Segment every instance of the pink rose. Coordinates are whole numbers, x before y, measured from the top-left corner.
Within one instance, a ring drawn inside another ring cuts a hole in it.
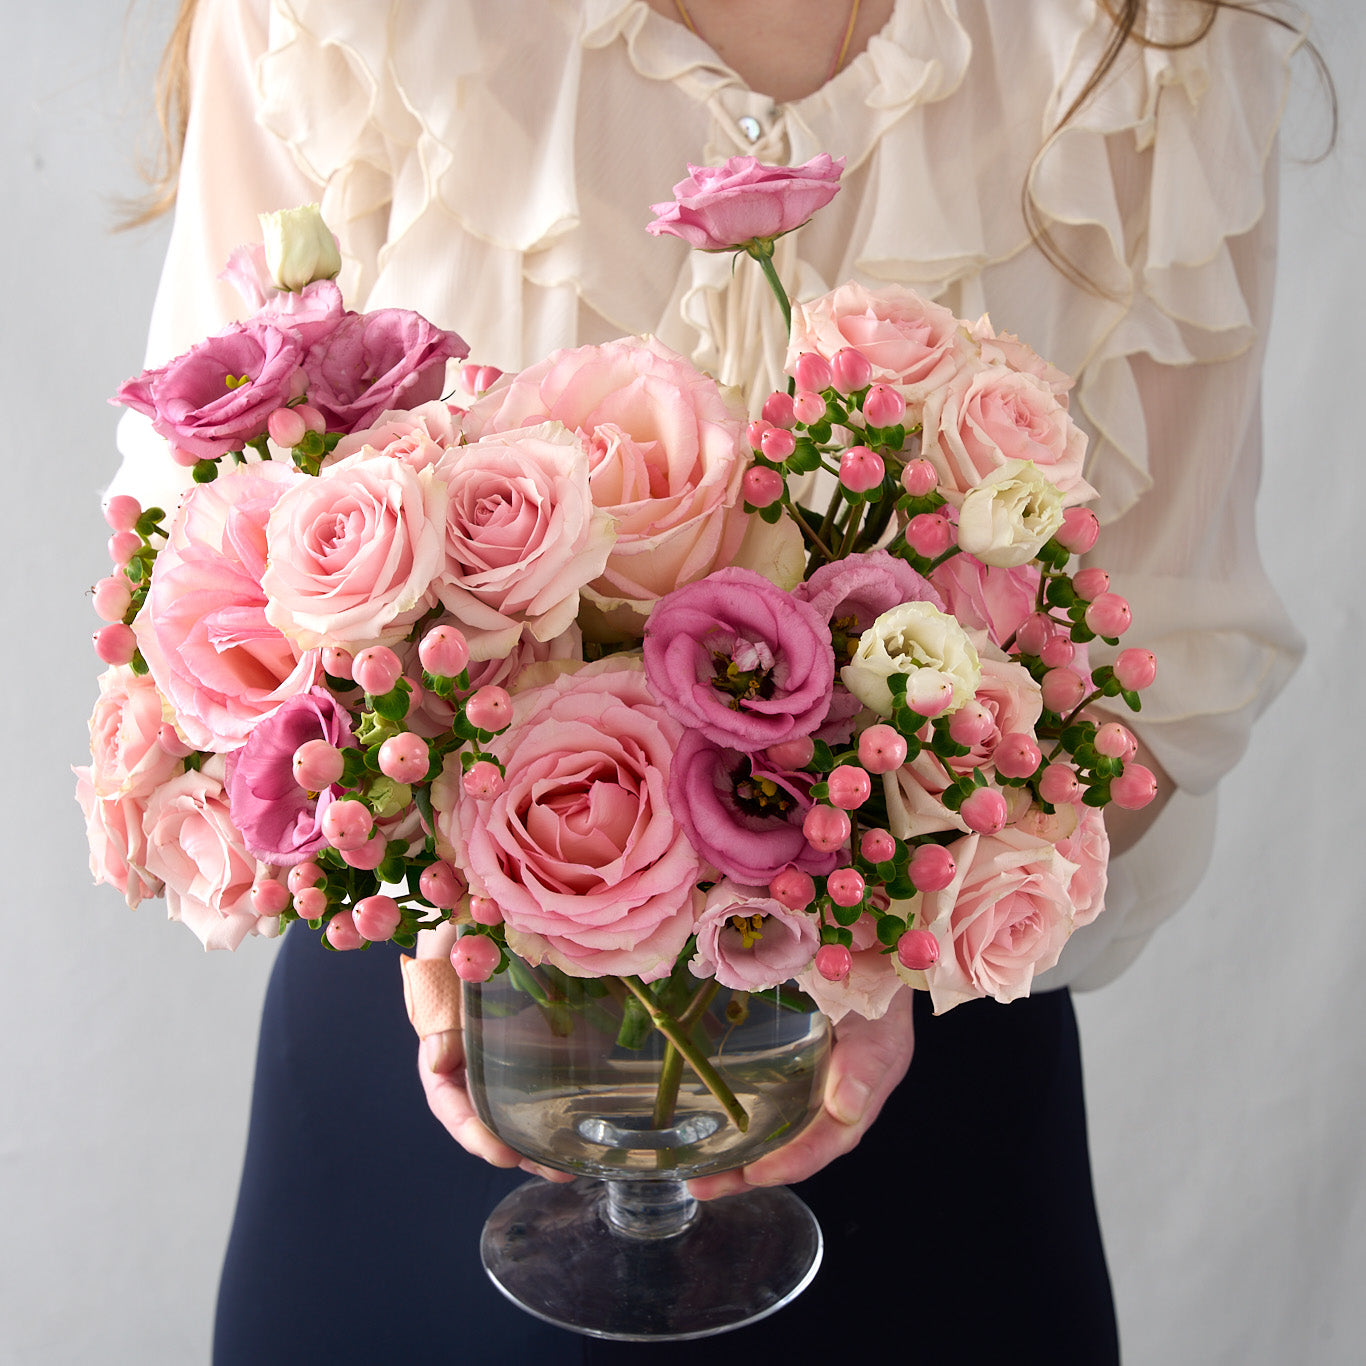
[[[344,436],[323,462],[325,468],[367,447],[374,453],[399,459],[419,471],[437,463],[446,450],[459,444],[462,439],[460,414],[443,401],[435,400],[406,411],[390,411],[380,414],[373,425]]]
[[[750,459],[744,411],[724,398],[714,381],[653,339],[630,338],[555,354],[493,390],[470,409],[465,426],[471,437],[556,420],[587,438],[593,501],[616,523],[617,540],[604,573],[592,584],[590,595],[610,608],[625,602],[637,616],[647,615],[657,598],[734,560],[751,519],[744,513],[740,486]]]
[[[741,991],[764,991],[789,980],[809,966],[821,941],[815,916],[791,910],[759,889],[738,886],[724,879],[709,891],[696,925],[697,951],[689,966],[694,977],[713,977],[724,986]]]
[[[486,746],[505,766],[505,789],[494,799],[481,802],[463,793],[459,763],[450,761],[432,791],[440,848],[449,850],[475,890],[494,899],[505,917],[509,945],[529,962],[549,961],[571,975],[639,974],[650,980],[667,974],[692,930],[700,861],[670,808],[667,777],[682,728],[653,696],[637,663],[615,657],[514,697],[513,724]]]
[[[150,677],[136,675],[129,667],[109,668],[100,678],[100,695],[89,722],[92,759],[90,777],[95,793],[102,798],[125,796],[146,797],[154,788],[171,777],[181,766],[181,759],[164,751],[158,739],[165,718],[162,699]]]
[[[1068,406],[1067,394],[1074,382],[1071,377],[1041,357],[1028,345],[1012,334],[995,332],[987,316],[983,315],[970,329],[970,335],[978,345],[980,359],[987,365],[1002,366],[1032,376],[1045,384],[1059,399],[1063,406]]]
[[[267,554],[265,527],[273,506],[287,489],[314,482],[285,466],[254,462],[190,490],[154,567],[148,597],[133,627],[156,686],[175,709],[177,727],[194,748],[222,752],[240,745],[254,724],[288,698],[312,686],[321,673],[318,653],[300,649],[267,620],[266,598],[261,585]]]
[[[1088,439],[1050,388],[1033,376],[995,366],[961,374],[951,383],[932,392],[925,401],[922,454],[936,466],[942,484],[963,495],[1010,460],[1029,460],[1061,493],[1075,495],[1068,501],[1081,501],[1095,493],[1080,476]]]
[[[603,572],[614,541],[611,517],[593,507],[586,444],[557,422],[495,434],[449,451],[434,472],[447,486],[444,563],[433,589],[467,638],[473,660],[505,657],[525,632],[542,641],[553,639],[575,624],[581,589]]]
[[[802,225],[837,194],[845,161],[823,153],[798,167],[766,165],[749,156],[730,157],[721,167],[689,167],[689,177],[674,186],[674,201],[651,205],[657,218],[646,227],[653,235],[676,235],[695,248],[713,251],[735,250],[755,241],[769,241]]]
[[[932,389],[944,386],[970,358],[960,322],[950,311],[899,285],[886,285],[873,292],[851,281],[812,301],[793,305],[792,333],[785,365],[791,374],[801,352],[814,352],[830,360],[841,350],[849,347],[865,357],[873,368],[873,382],[897,385],[912,404],[921,401]]]
[[[1072,833],[1056,841],[1056,848],[1064,858],[1078,866],[1068,885],[1068,894],[1074,906],[1073,924],[1076,928],[1092,923],[1104,908],[1104,899],[1108,881],[1108,867],[1110,844],[1103,813],[1100,809],[1077,805],[1079,819]]]
[[[145,822],[148,871],[164,881],[171,918],[187,924],[207,948],[236,948],[249,933],[270,933],[277,921],[260,924],[249,897],[257,872],[257,861],[248,854],[231,820],[228,801],[223,785],[224,759],[214,755],[197,771],[189,770],[157,790],[148,802]]]
[[[988,567],[972,556],[961,553],[951,557],[933,571],[931,581],[942,595],[947,611],[969,629],[985,631],[994,645],[1003,647],[1035,609],[1039,572],[1036,564],[1007,568]]]
[[[1067,886],[1077,868],[1054,845],[1009,826],[994,836],[971,834],[948,847],[958,868],[954,880],[943,891],[922,893],[921,925],[936,935],[941,957],[925,974],[936,1013],[941,1013],[960,1003],[987,995],[1003,1003],[1028,995],[1034,975],[1054,965],[1073,927],[1073,907]]]
[[[95,790],[90,767],[72,769],[77,778],[76,796],[86,820],[86,831],[90,854],[89,866],[95,883],[113,885],[124,897],[129,907],[135,909],[143,899],[159,895],[163,889],[160,880],[146,869],[147,842],[143,827],[146,802],[142,797],[120,796],[100,797]]]
[[[272,509],[266,529],[268,565],[261,578],[267,620],[304,647],[339,646],[352,650],[399,641],[434,602],[432,583],[444,561],[445,486],[429,469],[419,473],[400,460],[363,451],[291,487]]]

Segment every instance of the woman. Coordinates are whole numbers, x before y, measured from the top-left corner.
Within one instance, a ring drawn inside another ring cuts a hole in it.
[[[1164,664],[1159,689],[1145,697],[1142,738],[1177,788],[1142,845],[1114,865],[1108,910],[1023,1005],[971,1005],[935,1021],[917,1011],[910,1079],[891,1090],[913,1042],[905,1021],[845,1034],[827,1109],[814,1136],[743,1174],[756,1182],[820,1172],[804,1188],[830,1239],[826,1266],[812,1291],[772,1321],[706,1344],[713,1360],[779,1348],[881,1345],[889,1325],[925,1352],[1083,1362],[1115,1360],[1113,1316],[1090,1188],[1074,1019],[1065,987],[1108,981],[1191,890],[1209,853],[1213,784],[1240,754],[1250,722],[1290,671],[1298,643],[1260,569],[1250,529],[1258,460],[1257,383],[1271,285],[1273,142],[1295,30],[1237,8],[1177,0],[1109,10],[1089,0],[865,0],[860,4],[646,0],[411,4],[344,12],[318,0],[200,0],[189,55],[192,101],[176,224],[148,356],[162,361],[232,315],[235,301],[213,279],[231,247],[256,235],[255,212],[320,197],[347,261],[341,281],[352,307],[411,306],[469,338],[479,361],[517,369],[554,349],[649,330],[715,374],[761,395],[773,386],[783,339],[757,274],[642,233],[647,208],[684,169],[736,154],[797,163],[822,150],[849,158],[842,194],[806,228],[779,243],[778,270],[796,295],[811,296],[847,278],[908,283],[966,317],[986,311],[1077,379],[1072,409],[1093,435],[1087,476],[1102,490],[1103,556]],[[501,1360],[541,1345],[594,1361],[637,1350],[566,1337],[501,1304],[475,1264],[476,1228],[515,1175],[465,1160],[427,1117],[407,1063],[393,959],[380,952],[329,958],[297,932],[282,946],[263,1028],[248,1166],[219,1306],[219,1359]],[[436,1111],[477,1152],[512,1159],[465,1123],[448,1041],[426,1044],[422,1073]],[[125,484],[143,491],[166,477],[165,454],[127,425]],[[384,1175],[398,1161],[425,1177],[406,1201]],[[304,1271],[309,1294],[282,1289],[282,1273]],[[822,1167],[862,1136],[858,1157]]]

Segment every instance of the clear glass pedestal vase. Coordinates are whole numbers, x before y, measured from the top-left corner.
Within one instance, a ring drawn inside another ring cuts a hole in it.
[[[795,1297],[814,1277],[822,1251],[819,1226],[799,1198],[778,1187],[700,1203],[687,1194],[686,1180],[748,1164],[795,1136],[820,1109],[829,1047],[828,1021],[795,993],[739,994],[680,975],[651,989],[610,979],[587,981],[519,969],[464,989],[466,1060],[470,1094],[483,1121],[507,1144],[542,1165],[584,1177],[566,1185],[531,1180],[502,1202],[486,1224],[481,1245],[485,1267],[501,1291],[533,1315],[588,1335],[633,1340],[687,1339],[720,1333],[764,1317]],[[659,1010],[677,1045],[653,1027],[646,1009]]]

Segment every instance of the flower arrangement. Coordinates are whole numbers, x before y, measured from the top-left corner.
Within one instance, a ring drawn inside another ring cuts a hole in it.
[[[136,904],[160,893],[209,948],[305,921],[338,950],[414,936],[451,918],[464,927],[451,959],[463,978],[617,978],[657,1019],[657,987],[683,971],[741,993],[800,988],[827,1014],[880,1016],[900,989],[927,988],[940,1011],[972,997],[1018,998],[1103,905],[1108,851],[1104,805],[1142,806],[1156,790],[1127,727],[1087,712],[1096,702],[1137,708],[1156,666],[1141,648],[1092,668],[1088,643],[1118,644],[1130,614],[1100,568],[1070,568],[1099,534],[1082,468],[1086,440],[1067,412],[1069,380],[1021,342],[901,289],[848,285],[792,307],[772,270],[773,243],[836,193],[841,164],[825,157],[798,168],[764,167],[746,157],[691,173],[649,228],[757,259],[791,317],[788,389],[768,395],[757,420],[689,362],[647,337],[561,351],[515,375],[466,364],[464,403],[442,401],[446,364],[468,356],[462,339],[404,311],[348,312],[332,279],[340,262],[315,210],[269,221],[266,248],[237,253],[229,269],[256,310],[250,318],[124,385],[115,399],[148,415],[196,482],[171,513],[116,496],[107,505],[113,573],[94,587],[104,673],[91,725],[92,763],[76,771],[95,875]]]

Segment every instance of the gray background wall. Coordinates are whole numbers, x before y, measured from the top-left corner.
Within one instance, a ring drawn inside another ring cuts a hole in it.
[[[3,909],[0,913],[0,1361],[7,1363],[188,1363],[206,1360],[216,1277],[241,1157],[255,1028],[271,947],[254,941],[235,956],[203,954],[187,931],[162,924],[159,902],[130,914],[109,889],[91,889],[68,765],[82,760],[96,668],[86,641],[96,622],[83,594],[106,569],[96,491],[113,471],[113,412],[102,399],[136,369],[162,241],[160,230],[111,237],[111,198],[133,185],[128,151],[142,120],[169,4],[140,4],[129,19],[109,0],[60,0],[43,7],[2,3],[9,62],[0,131],[10,198],[0,222],[7,300],[0,350],[6,496],[4,703]],[[1097,1186],[1130,1366],[1353,1364],[1366,1353],[1366,1224],[1361,979],[1366,963],[1361,863],[1362,519],[1366,496],[1360,453],[1366,123],[1360,79],[1366,36],[1358,6],[1320,0],[1318,33],[1339,85],[1345,123],[1338,150],[1327,164],[1286,171],[1283,264],[1267,387],[1268,463],[1262,504],[1265,556],[1311,640],[1310,659],[1265,721],[1227,790],[1216,862],[1201,895],[1118,984],[1081,1001]],[[1306,68],[1287,138],[1292,151],[1313,146],[1318,109]]]

